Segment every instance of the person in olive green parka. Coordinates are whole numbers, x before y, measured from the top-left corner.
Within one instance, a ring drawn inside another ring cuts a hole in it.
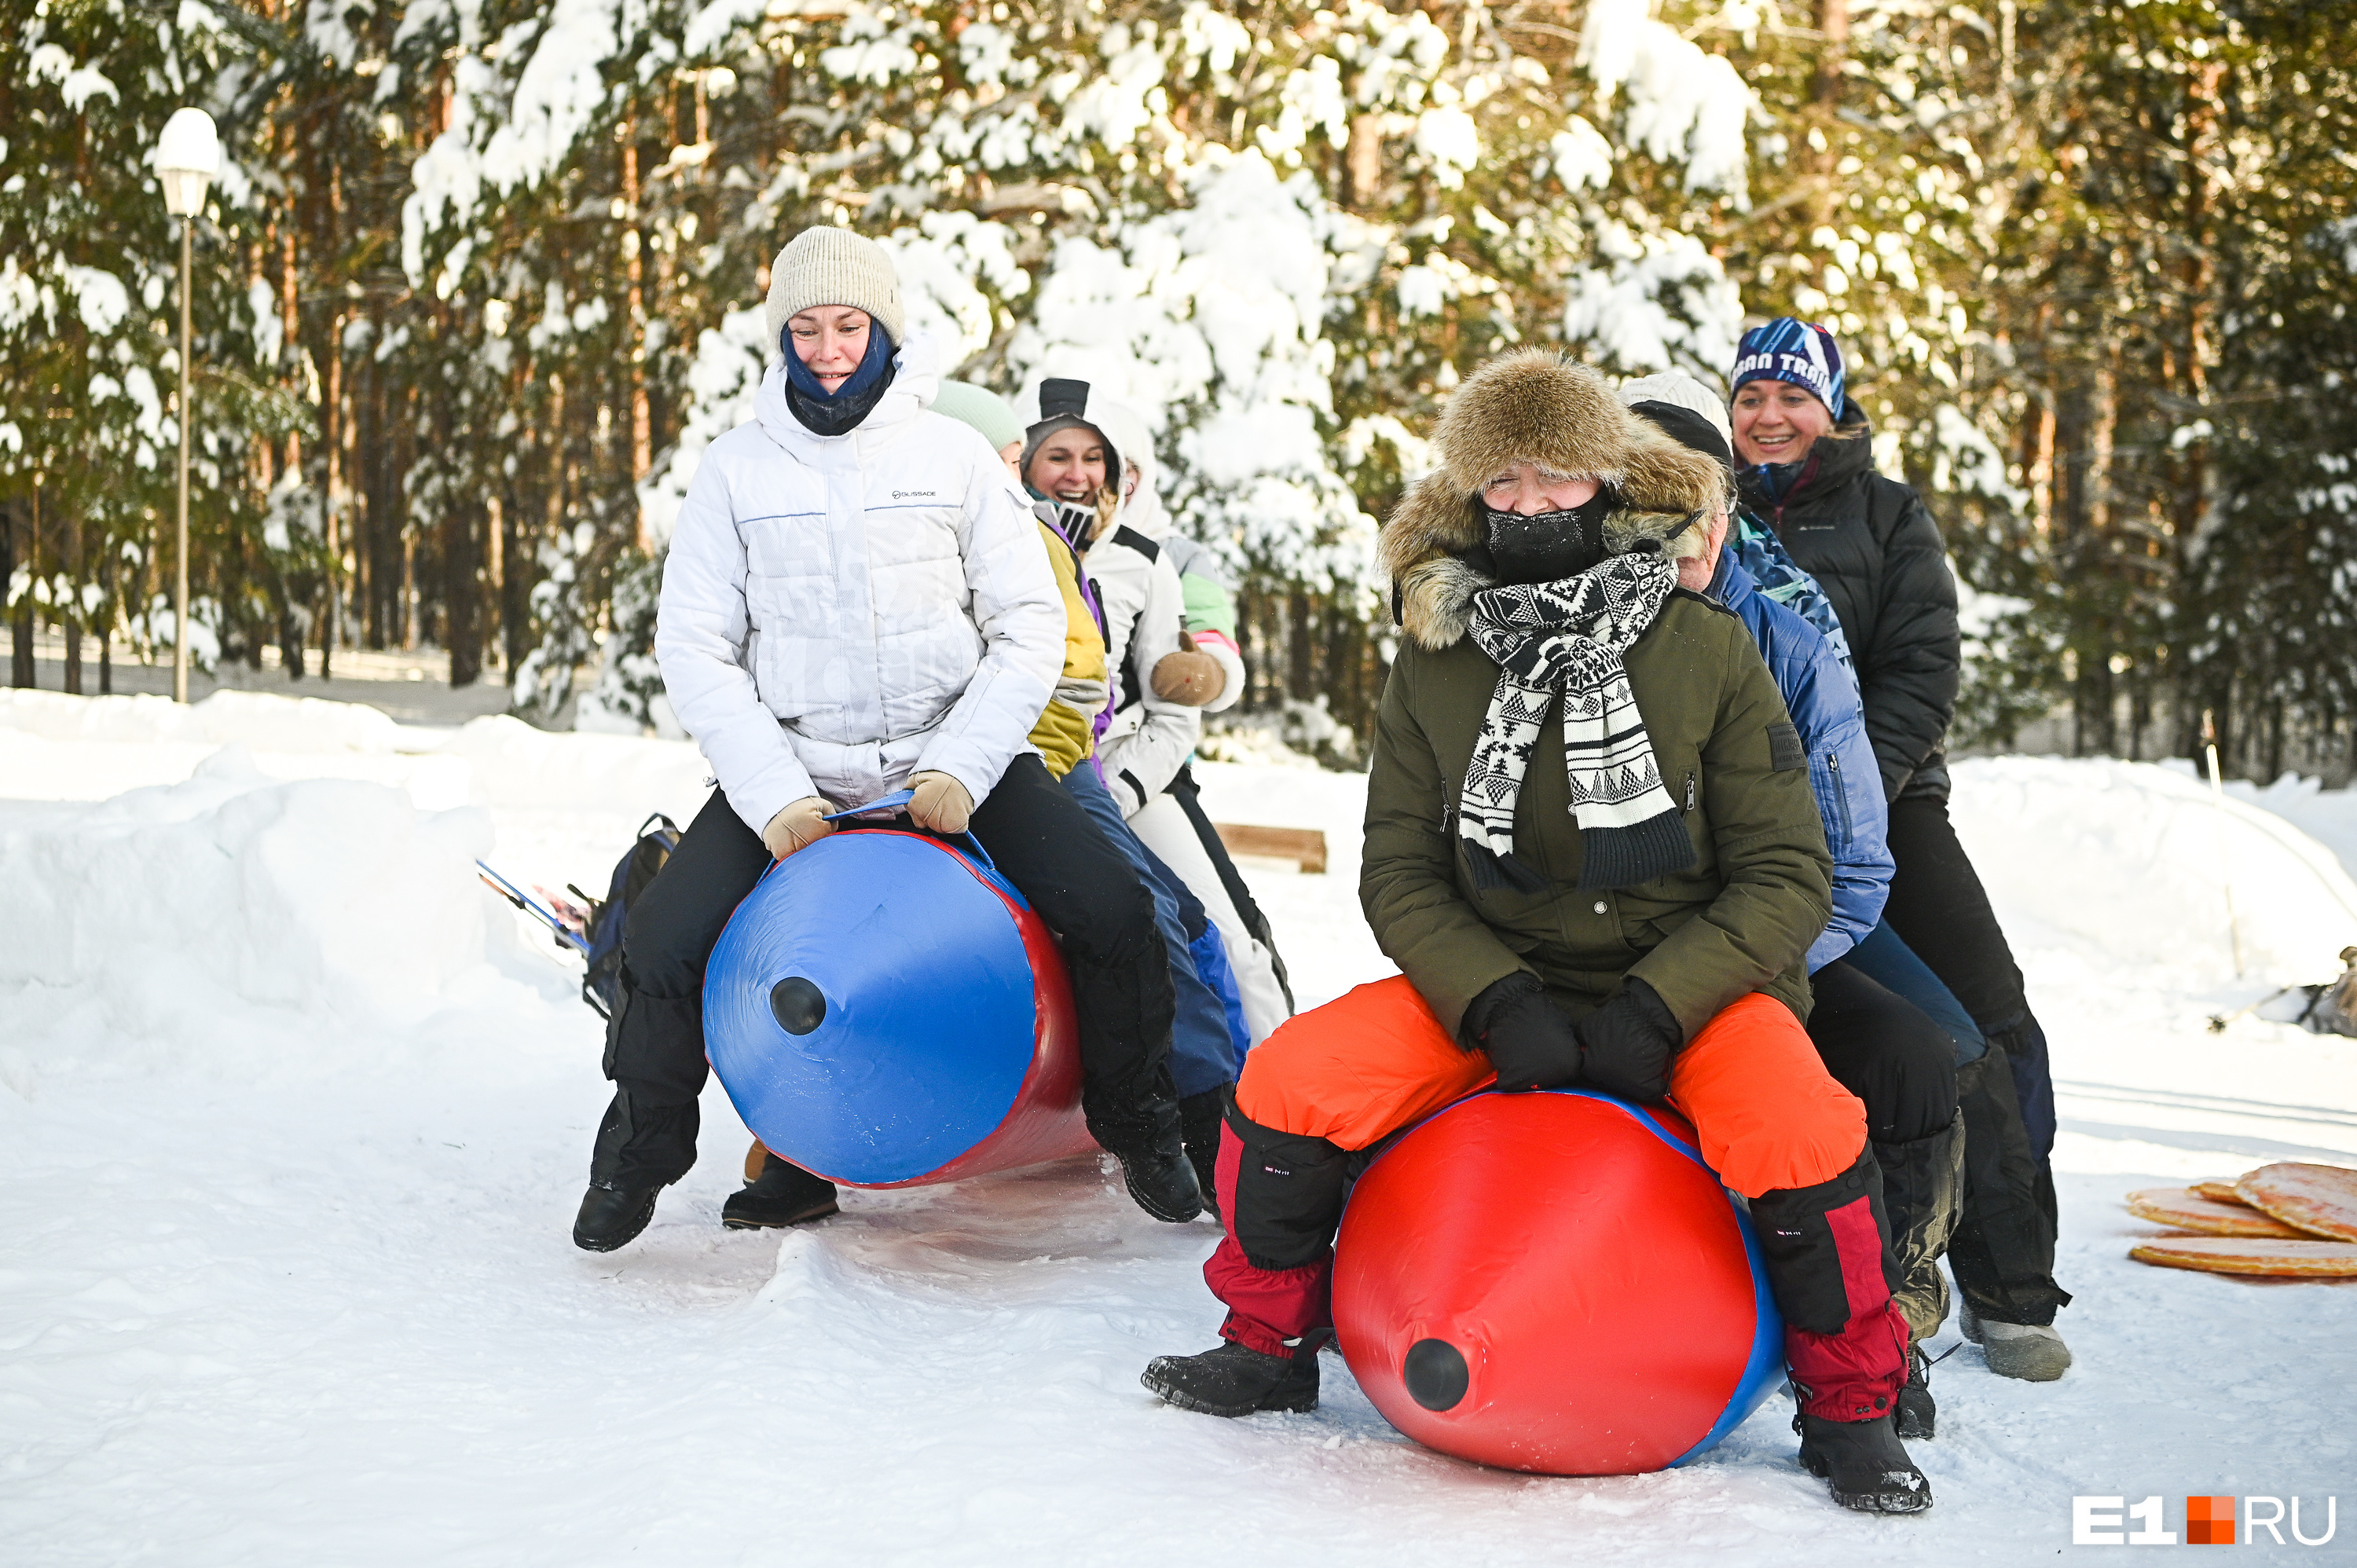
[[[1171,1404],[1213,1415],[1315,1406],[1318,1346],[1331,1329],[1332,1241],[1351,1176],[1390,1135],[1473,1090],[1580,1088],[1677,1108],[1719,1180],[1749,1199],[1769,1283],[1781,1310],[1803,1462],[1846,1507],[1871,1512],[1921,1512],[1932,1494],[1892,1428],[1893,1401],[1906,1375],[1907,1326],[1890,1300],[1890,1242],[1862,1105],[1827,1074],[1801,1024],[1811,1005],[1804,955],[1831,916],[1831,862],[1802,743],[1756,642],[1733,613],[1676,585],[1675,557],[1699,553],[1732,499],[1724,467],[1624,409],[1602,376],[1544,350],[1522,349],[1484,365],[1454,393],[1432,436],[1437,471],[1418,482],[1384,527],[1381,549],[1405,634],[1379,708],[1369,780],[1360,897],[1373,936],[1402,972],[1294,1017],[1247,1058],[1223,1133],[1216,1176],[1226,1233],[1204,1276],[1229,1312],[1214,1350],[1156,1359],[1142,1381]]]
[[[1582,836],[1572,811],[1559,714],[1549,715],[1533,749],[1515,820],[1515,855],[1547,879],[1544,891],[1476,890],[1457,847],[1456,806],[1499,669],[1462,634],[1436,648],[1448,617],[1408,604],[1408,629],[1379,708],[1369,789],[1360,897],[1377,940],[1452,1031],[1482,990],[1519,970],[1534,972],[1574,1017],[1602,1004],[1630,974],[1653,986],[1689,1038],[1730,1002],[1753,989],[1768,993],[1805,1018],[1810,1000],[1803,954],[1829,917],[1830,858],[1805,765],[1776,766],[1773,732],[1792,733],[1783,701],[1741,621],[1699,596],[1675,591],[1624,661],[1670,797],[1681,807],[1695,855],[1689,866],[1637,886],[1605,891],[1581,889]],[[1630,536],[1678,522],[1655,515],[1631,520]],[[1444,574],[1468,569],[1447,556]]]

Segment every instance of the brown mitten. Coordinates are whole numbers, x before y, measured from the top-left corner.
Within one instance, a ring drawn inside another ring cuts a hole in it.
[[[946,835],[965,832],[975,803],[964,786],[952,777],[943,772],[927,771],[914,774],[909,780],[913,794],[906,809],[912,822],[922,830]]]
[[[1225,671],[1212,656],[1197,651],[1191,633],[1180,632],[1180,650],[1164,656],[1154,667],[1149,682],[1156,695],[1165,701],[1197,708],[1218,699],[1225,688]]]
[[[780,861],[834,831],[834,824],[824,820],[831,808],[822,798],[814,796],[797,800],[780,810],[763,828],[761,838],[774,858]]]

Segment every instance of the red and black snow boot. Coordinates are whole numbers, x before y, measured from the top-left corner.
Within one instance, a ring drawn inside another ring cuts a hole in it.
[[[1196,1412],[1232,1418],[1265,1411],[1306,1412],[1318,1407],[1319,1386],[1317,1350],[1330,1335],[1322,1332],[1304,1337],[1288,1355],[1270,1355],[1232,1341],[1195,1356],[1156,1358],[1141,1377],[1142,1383],[1169,1404]]]

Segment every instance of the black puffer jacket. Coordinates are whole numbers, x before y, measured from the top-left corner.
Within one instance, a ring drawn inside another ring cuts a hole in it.
[[[1797,564],[1817,579],[1832,604],[1851,648],[1861,685],[1867,728],[1890,800],[1906,795],[1946,797],[1950,784],[1942,746],[1953,712],[1961,668],[1956,591],[1937,526],[1915,489],[1878,475],[1873,468],[1869,424],[1856,404],[1846,399],[1840,427],[1854,438],[1820,438],[1786,483],[1781,499],[1771,497],[1760,468],[1746,467],[1739,476],[1744,506],[1774,529]]]

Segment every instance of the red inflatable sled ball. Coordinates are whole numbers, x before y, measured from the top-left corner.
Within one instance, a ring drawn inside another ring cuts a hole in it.
[[[1753,1411],[1783,1380],[1782,1330],[1748,1218],[1701,1160],[1691,1129],[1669,1111],[1576,1090],[1469,1096],[1434,1114],[1383,1153],[1356,1184],[1337,1240],[1332,1307],[1340,1352],[1372,1403],[1401,1432],[1442,1453],[1512,1470],[1581,1476],[1634,1474],[1671,1467],[1705,1453]]]

